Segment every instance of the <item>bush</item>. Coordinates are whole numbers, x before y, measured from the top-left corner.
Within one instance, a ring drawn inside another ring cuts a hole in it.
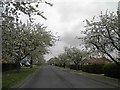
[[[72,64],[70,65],[69,66],[70,69],[79,70],[81,69],[79,64],[79,66],[74,65],[76,64]]]
[[[103,72],[103,68],[104,64],[92,64],[88,65],[83,65],[82,67],[82,71],[89,72],[89,73],[102,74]]]
[[[76,66],[73,64],[68,66],[70,67],[68,68],[76,70]]]
[[[5,71],[12,70],[17,68],[17,65],[14,63],[2,63],[2,71],[4,72]]]
[[[115,63],[108,63],[104,65],[103,68],[105,76],[114,77],[115,78],[119,78],[120,80],[120,66]]]
[[[115,78],[119,78],[120,80],[120,66],[115,63],[106,63],[104,64],[96,64],[86,65],[82,65],[82,71],[90,73],[101,74],[105,74],[103,75],[111,77]]]

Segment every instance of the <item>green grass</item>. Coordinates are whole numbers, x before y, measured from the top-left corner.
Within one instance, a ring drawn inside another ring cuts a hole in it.
[[[21,70],[18,74],[16,71],[17,70],[13,70],[7,71],[2,73],[2,87],[3,89],[8,88],[9,88],[18,82],[24,79],[29,75],[36,71],[38,68],[39,67],[34,67],[32,68],[21,68]]]

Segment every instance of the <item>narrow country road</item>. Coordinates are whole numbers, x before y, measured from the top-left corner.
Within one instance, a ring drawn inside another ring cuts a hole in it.
[[[44,66],[38,71],[28,80],[22,84],[19,88],[113,88],[111,87],[115,88],[114,87],[103,83],[99,82],[93,80],[77,74],[72,73],[65,71],[62,70],[57,67],[48,65],[47,65],[45,66]]]

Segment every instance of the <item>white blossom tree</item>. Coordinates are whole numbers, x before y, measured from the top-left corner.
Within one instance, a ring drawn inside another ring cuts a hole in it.
[[[97,18],[95,17],[91,20],[86,20],[87,25],[85,26],[86,30],[85,29],[84,33],[86,36],[84,38],[84,42],[86,47],[90,49],[91,53],[94,52],[101,53],[106,55],[112,60],[116,63],[117,63],[117,65],[120,60],[119,54],[118,57],[119,58],[114,58],[113,55],[110,54],[114,52],[112,51],[117,52],[114,54],[118,54],[120,52],[120,32],[118,22],[118,18],[117,14],[114,14],[116,13],[106,11],[106,12],[104,15],[101,11],[101,15]]]

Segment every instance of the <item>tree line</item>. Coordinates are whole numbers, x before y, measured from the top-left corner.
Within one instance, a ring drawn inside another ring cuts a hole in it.
[[[78,70],[79,69],[80,61],[84,59],[86,58],[84,57],[88,57],[88,53],[86,51],[78,49],[79,48],[73,47],[65,47],[64,49],[64,53],[59,54],[57,57],[55,57],[51,58],[48,62],[48,64],[59,66],[64,67],[64,68],[69,66],[70,65],[74,64],[76,69]]]

